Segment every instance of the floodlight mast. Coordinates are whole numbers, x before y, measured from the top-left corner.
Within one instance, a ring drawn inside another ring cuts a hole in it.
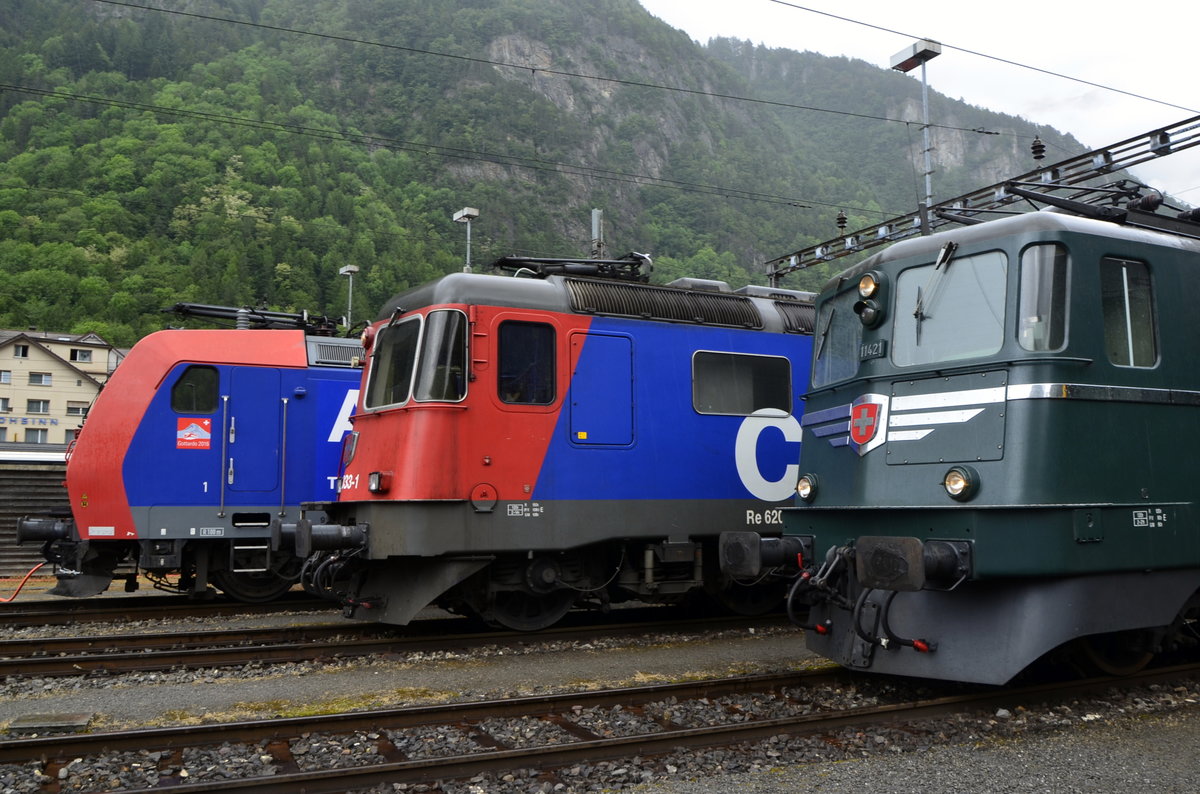
[[[353,285],[354,275],[359,272],[360,268],[352,264],[346,265],[339,269],[339,275],[347,276],[349,281],[346,323],[347,328],[353,327],[352,313]]]
[[[452,221],[466,224],[466,258],[463,272],[469,273],[472,272],[471,263],[471,221],[479,216],[479,209],[471,207],[465,207],[452,215]]]
[[[932,205],[932,172],[929,121],[928,83],[926,77],[926,63],[941,54],[941,45],[934,41],[922,39],[892,57],[891,69],[907,73],[919,65],[921,70],[923,122],[922,128],[923,136],[924,159],[925,195],[921,208],[922,235],[927,235],[931,233],[927,212]]]

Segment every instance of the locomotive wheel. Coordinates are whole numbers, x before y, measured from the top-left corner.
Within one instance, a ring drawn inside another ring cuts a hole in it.
[[[1072,656],[1078,666],[1085,674],[1100,675],[1123,676],[1131,675],[1143,669],[1154,657],[1154,653],[1143,649],[1139,641],[1142,633],[1137,631],[1126,631],[1082,637],[1075,641],[1072,648]]]
[[[718,562],[719,557],[715,549],[706,548],[704,559],[704,589],[707,595],[723,609],[734,614],[751,617],[765,614],[780,607],[786,595],[786,585],[782,582],[775,580],[762,581],[751,584],[744,584],[732,578],[719,569]]]
[[[517,590],[503,590],[495,593],[489,608],[480,614],[481,618],[490,625],[502,627],[517,631],[536,631],[550,627],[562,619],[571,608],[576,600],[576,592],[569,590],[559,590],[544,594],[535,594]]]
[[[711,595],[724,609],[737,615],[750,617],[762,615],[780,607],[786,594],[784,586],[780,583],[774,582],[745,586],[735,582],[721,581]]]
[[[213,585],[234,600],[246,603],[263,603],[279,599],[296,584],[299,578],[301,561],[294,558],[286,557],[271,570],[258,572],[232,572],[226,569],[212,571],[211,576]]]

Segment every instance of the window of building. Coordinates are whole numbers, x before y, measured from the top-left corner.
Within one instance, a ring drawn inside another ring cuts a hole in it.
[[[46,429],[25,429],[25,443],[32,443],[43,444],[48,443],[48,437],[49,431]]]
[[[6,397],[0,397],[0,413],[7,413],[11,412],[10,398]]]
[[[86,415],[88,407],[88,403],[84,402],[68,401],[66,411],[67,416],[82,416]]]
[[[28,376],[28,381],[29,385],[40,386],[52,386],[52,373],[30,372]]]
[[[1100,274],[1106,350],[1110,361],[1118,366],[1151,367],[1157,363],[1156,328],[1151,278],[1148,266],[1142,262],[1109,257],[1100,262]]]
[[[14,358],[29,358],[29,345],[18,344],[14,346]]]
[[[1018,319],[1018,339],[1022,348],[1031,351],[1048,351],[1062,349],[1066,339],[1067,280],[1069,260],[1067,249],[1059,244],[1039,244],[1028,247],[1021,255]]]
[[[171,398],[172,410],[178,413],[191,414],[208,414],[216,412],[219,402],[219,372],[214,366],[192,365],[187,368],[172,387]]]
[[[792,406],[790,362],[784,357],[737,354],[700,351],[693,356],[693,406],[698,413],[748,416],[761,409],[770,408],[791,414]]]
[[[0,384],[11,384],[11,371],[4,370],[0,370]]]
[[[7,442],[7,433],[8,427],[0,427],[0,442]]]
[[[88,349],[70,349],[70,360],[79,363],[92,363],[92,350]]]
[[[31,414],[48,414],[50,411],[50,401],[45,399],[29,399],[27,403],[26,413]]]
[[[498,387],[501,401],[512,404],[549,405],[556,399],[555,331],[552,326],[540,323],[505,321],[499,327],[499,362]]]

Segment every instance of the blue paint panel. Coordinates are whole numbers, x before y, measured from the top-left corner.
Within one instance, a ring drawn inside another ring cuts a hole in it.
[[[783,356],[790,360],[793,398],[792,417],[782,420],[795,423],[793,438],[799,438],[799,421],[808,379],[812,337],[802,335],[598,318],[590,326],[567,399],[573,403],[577,391],[587,391],[604,380],[611,358],[606,350],[594,355],[590,345],[597,334],[636,336],[633,361],[635,443],[625,447],[583,447],[572,439],[572,417],[563,412],[540,472],[533,495],[535,499],[594,499],[598,493],[609,499],[755,499],[739,470],[735,449],[739,432],[748,417],[698,414],[692,406],[692,357],[697,350]],[[798,463],[800,443],[786,440],[780,430],[764,428],[750,447],[754,459],[742,465],[756,466],[760,479],[776,481]]]
[[[226,507],[334,499],[333,479],[338,473],[343,430],[338,428],[339,412],[352,410],[352,402],[346,403],[347,393],[357,393],[361,370],[346,368],[239,368],[248,371],[235,378],[233,367],[218,366],[221,394],[229,397],[228,413],[237,417],[235,440],[225,450],[235,450],[235,488],[225,484]],[[212,414],[176,413],[171,408],[171,388],[189,365],[178,364],[163,380],[133,438],[121,468],[130,506],[219,506],[221,478],[227,473],[222,461],[223,429],[226,417],[222,407]],[[177,435],[179,419],[210,419],[213,429],[210,448],[178,448]],[[286,486],[280,494],[280,448],[283,397],[288,397]],[[269,403],[276,418],[265,417],[267,431],[253,425],[255,418],[263,419]],[[247,490],[248,485],[262,486],[270,480],[270,490]],[[261,378],[249,374],[256,369],[269,374]],[[264,434],[276,439],[267,444]]]
[[[279,489],[282,406],[279,371],[271,368],[235,367],[232,372],[229,406],[229,439],[226,461],[228,487],[234,491],[250,491],[271,492]]]
[[[355,369],[348,373],[342,370],[297,372],[290,375],[303,390],[305,395],[299,399],[293,394],[290,405],[287,490],[288,504],[296,504],[300,501],[328,501],[336,498],[335,482],[340,473],[343,436],[350,429],[349,418],[353,412],[359,391],[361,370]]]
[[[632,341],[629,337],[590,333],[576,333],[571,336],[573,373],[569,404],[571,424],[570,437],[576,444],[622,446],[632,444],[634,437],[634,417]],[[581,360],[584,354],[587,358],[586,363]]]

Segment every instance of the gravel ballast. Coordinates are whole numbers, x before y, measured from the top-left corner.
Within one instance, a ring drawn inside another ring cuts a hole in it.
[[[1199,777],[1200,685],[1185,683],[1126,691],[1115,689],[1100,698],[901,726],[842,731],[826,737],[780,736],[745,746],[598,763],[561,770],[553,781],[531,770],[511,770],[442,786],[448,794],[619,791],[670,794],[721,792],[923,792],[1192,792]],[[333,711],[463,699],[474,700],[752,672],[775,672],[811,663],[798,631],[760,630],[705,635],[663,635],[639,640],[601,637],[589,642],[543,642],[534,637],[522,648],[489,647],[473,653],[425,652],[399,657],[119,676],[0,681],[0,726],[28,714],[91,712],[97,729],[275,716],[306,710]],[[150,784],[165,773],[197,781],[277,771],[263,747],[228,745],[188,750],[181,767],[152,752],[74,761],[57,774],[62,791],[109,790]],[[698,703],[663,699],[637,709],[579,707],[563,718],[599,736],[628,736],[658,730],[651,716],[697,726],[793,713],[809,707],[776,696],[743,696]],[[409,758],[439,757],[488,748],[457,727],[423,727],[337,737],[314,734],[292,740],[290,754],[302,769],[326,769],[380,763],[379,743],[388,742]],[[483,727],[489,736],[511,747],[573,741],[560,726],[497,720]],[[0,792],[37,792],[44,781],[37,765],[0,766]],[[851,704],[873,699],[873,676],[864,676],[862,685],[826,697]],[[136,630],[125,624],[46,631],[115,633]],[[272,621],[330,622],[331,615],[272,617]],[[394,785],[372,791],[434,792],[429,785]],[[225,628],[237,622],[216,617],[203,628]],[[139,630],[162,631],[163,624],[148,624]],[[195,625],[179,624],[181,633],[200,629]]]

